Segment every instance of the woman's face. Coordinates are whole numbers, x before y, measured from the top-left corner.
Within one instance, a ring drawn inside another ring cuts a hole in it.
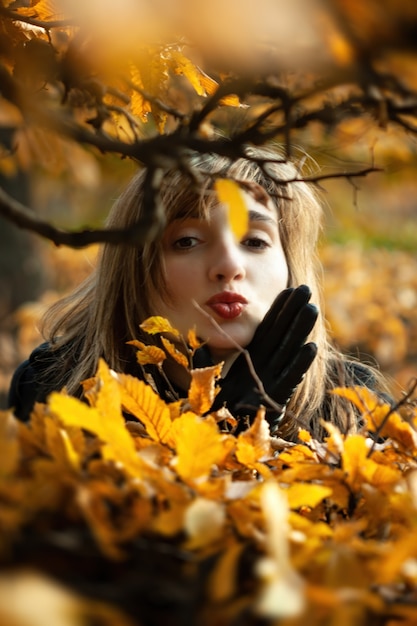
[[[167,228],[163,237],[163,262],[170,301],[164,301],[158,294],[153,304],[154,313],[165,317],[186,337],[189,329],[195,328],[198,336],[207,343],[215,361],[223,360],[236,350],[233,341],[244,347],[251,341],[257,327],[278,293],[286,288],[288,280],[288,268],[279,234],[277,212],[271,201],[267,206],[257,201],[249,194],[245,194],[249,213],[248,231],[241,239],[237,240],[229,223],[227,206],[220,204],[212,208],[208,220],[194,217],[174,221]],[[223,334],[218,327],[228,335]]]

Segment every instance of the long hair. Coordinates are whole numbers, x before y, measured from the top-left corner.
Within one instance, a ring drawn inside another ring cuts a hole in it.
[[[87,280],[71,294],[53,306],[46,315],[44,327],[48,329],[48,340],[59,346],[60,362],[54,364],[54,370],[70,393],[76,393],[82,380],[95,374],[99,358],[103,357],[115,371],[126,371],[132,361],[132,348],[125,343],[140,335],[139,324],[147,317],[158,312],[152,311],[152,300],[155,293],[168,295],[162,264],[161,236],[140,245],[103,245],[96,268]],[[270,196],[278,211],[280,235],[289,271],[289,286],[308,285],[312,292],[311,301],[323,311],[320,265],[317,258],[317,245],[322,223],[322,204],[313,186],[304,181],[295,165],[286,161],[275,148],[246,148],[246,157],[234,160],[214,155],[198,156],[190,159],[186,170],[167,171],[159,188],[159,201],[163,206],[167,225],[178,216],[189,214],[205,215],[216,200],[213,190],[213,180],[220,176],[232,178],[239,182],[259,186]],[[281,434],[289,439],[295,436],[299,426],[305,427],[317,436],[323,435],[322,419],[330,420],[344,431],[354,427],[355,417],[349,404],[328,392],[336,385],[348,385],[355,381],[344,363],[344,357],[332,347],[328,340],[325,319],[321,313],[309,339],[317,344],[319,353],[289,403]],[[130,228],[143,218],[145,208],[144,193],[145,169],[135,175],[110,212],[107,222],[108,228]]]

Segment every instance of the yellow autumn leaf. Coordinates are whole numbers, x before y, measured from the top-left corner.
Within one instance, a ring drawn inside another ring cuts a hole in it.
[[[330,487],[322,485],[309,483],[292,483],[285,491],[290,509],[297,509],[304,506],[314,508],[324,499],[332,495],[332,490]]]
[[[229,179],[220,179],[220,178],[215,181],[215,188],[220,202],[226,205],[228,209],[228,217],[231,228],[235,236],[239,241],[247,231],[248,227],[248,210],[244,194],[238,183],[236,181]]]
[[[397,468],[384,465],[375,462],[372,457],[368,457],[368,449],[366,441],[364,437],[360,435],[351,435],[346,438],[342,455],[342,463],[346,476],[347,483],[354,489],[361,489],[362,484],[366,482],[378,488],[382,491],[392,488],[395,483],[399,481],[401,474]]]
[[[18,424],[11,411],[0,411],[0,476],[6,476],[14,472],[17,467],[19,459],[19,445],[17,436],[18,434]]]
[[[212,95],[218,90],[219,84],[213,79],[205,73],[201,72],[199,79],[207,94]],[[224,97],[219,100],[219,104],[233,107],[237,107],[241,106],[240,99],[235,95],[231,94]]]
[[[52,0],[39,0],[38,2],[34,3],[32,7],[20,7],[16,9],[16,13],[36,18],[43,21],[63,19],[66,17],[58,8],[57,3]]]
[[[102,452],[103,458],[122,464],[130,474],[137,475],[141,472],[142,465],[136,451],[134,442],[127,429],[121,409],[121,396],[118,383],[103,360],[100,360],[97,375],[101,383],[96,398],[95,406],[90,407],[76,398],[53,392],[49,399],[49,405],[51,409],[59,418],[64,425],[77,426],[95,434],[103,444]]]
[[[153,316],[148,318],[140,324],[140,328],[146,332],[152,335],[153,334],[168,333],[172,334],[176,337],[181,336],[178,330],[174,328],[166,318],[159,316]]]
[[[189,366],[189,362],[186,356],[182,352],[177,349],[173,343],[164,337],[161,337],[161,341],[164,347],[167,352],[178,364],[187,369]]]
[[[237,440],[236,449],[236,457],[240,463],[250,468],[256,469],[265,475],[269,475],[269,470],[261,461],[271,458],[272,454],[269,426],[265,418],[265,413],[264,409],[260,409],[252,425],[246,430],[240,433]]]
[[[144,382],[130,375],[124,374],[117,374],[117,380],[119,383],[119,391],[123,408],[136,418],[142,423],[150,437],[154,440],[168,445],[172,445],[172,439],[170,434],[172,422],[171,412],[170,408],[150,386]]]
[[[68,434],[55,420],[48,417],[45,420],[45,433],[48,446],[50,453],[63,469],[79,471],[81,464],[81,460],[72,443]]]
[[[202,346],[202,342],[198,339],[195,328],[188,330],[187,337],[187,342],[190,347],[194,351],[201,347]]]
[[[397,412],[393,411],[389,404],[381,400],[381,398],[367,388],[358,386],[350,388],[336,388],[333,392],[349,400],[359,408],[368,430],[373,431],[378,430],[379,435],[383,437],[390,438],[399,443],[406,449],[414,451],[417,447],[417,434],[413,427],[400,416]]]
[[[146,122],[148,114],[151,112],[151,106],[149,101],[144,98],[141,92],[144,88],[144,87],[140,71],[136,65],[132,64],[130,66],[131,81],[134,87],[131,92],[130,99],[130,105],[132,113],[144,122]]]
[[[220,433],[214,420],[210,417],[204,419],[191,412],[186,412],[172,423],[172,436],[174,440],[177,455],[173,462],[173,466],[183,480],[195,483],[204,478],[208,477],[213,467],[222,463],[234,445],[234,438]]]
[[[382,406],[386,407],[388,412],[390,408],[388,404],[382,402],[378,396],[367,388],[362,386],[355,386],[351,387],[345,388],[338,387],[332,390],[333,393],[349,400],[360,410],[364,417],[368,414],[372,414],[377,408]]]
[[[192,411],[199,415],[203,415],[210,410],[218,391],[215,385],[216,382],[220,376],[222,368],[222,364],[220,363],[213,366],[191,370],[191,382],[188,393],[188,398],[190,405]]]
[[[195,65],[179,50],[172,50],[171,55],[173,62],[173,69],[176,74],[185,76],[188,80],[198,95],[202,96],[205,95],[205,90],[200,79],[201,73]]]
[[[152,345],[148,345],[138,340],[132,340],[126,343],[135,346],[138,350],[136,356],[137,356],[137,360],[140,365],[146,365],[148,364],[159,365],[166,359],[166,355],[164,351],[157,346]]]

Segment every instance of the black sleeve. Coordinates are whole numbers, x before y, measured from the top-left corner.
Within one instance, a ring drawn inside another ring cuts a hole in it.
[[[20,364],[14,373],[11,382],[8,395],[8,406],[13,410],[16,417],[22,421],[28,421],[30,416],[31,411],[35,402],[44,402],[48,393],[52,390],[50,386],[45,384],[43,374],[46,364],[50,364],[51,352],[49,344],[45,343],[40,346],[33,351],[29,358]]]

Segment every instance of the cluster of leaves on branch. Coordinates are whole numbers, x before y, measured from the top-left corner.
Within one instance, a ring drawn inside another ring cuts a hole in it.
[[[272,437],[262,408],[249,429],[233,436],[234,418],[223,410],[210,413],[220,366],[191,370],[189,360],[198,344],[192,332],[188,336],[188,357],[178,351],[166,337],[163,350],[134,341],[139,363],[160,365],[168,354],[189,369],[191,381],[187,398],[167,404],[154,392],[151,386],[133,377],[115,373],[102,360],[95,377],[84,383],[88,404],[62,393],[52,393],[46,405],[36,405],[28,425],[17,423],[10,412],[1,414],[0,496],[1,560],[14,566],[18,581],[17,564],[34,566],[97,601],[111,598],[107,624],[156,624],[156,613],[167,624],[194,623],[205,624],[260,623],[300,626],[307,620],[314,626],[325,624],[411,626],[417,621],[417,548],[415,540],[417,529],[417,408],[409,393],[393,408],[362,387],[334,390],[360,408],[363,424],[357,433],[343,434],[328,422],[326,439],[321,443],[301,429],[296,444]],[[149,333],[177,333],[163,318],[151,318],[144,323]],[[116,621],[117,610],[130,612],[133,622]],[[0,608],[12,620],[13,606]],[[85,577],[79,564],[89,562]],[[174,573],[165,571],[174,562]]]
[[[45,142],[64,141],[131,158],[149,168],[149,215],[156,215],[158,201],[156,183],[162,172],[171,167],[187,168],[190,154],[210,152],[235,157],[242,155],[245,144],[262,144],[273,139],[286,146],[287,151],[317,125],[328,134],[359,118],[381,127],[392,126],[416,133],[417,89],[414,69],[416,4],[410,0],[382,4],[376,0],[345,2],[341,0],[298,0],[289,6],[264,0],[259,4],[209,3],[182,0],[176,3],[156,2],[153,9],[146,3],[72,3],[66,0],[0,1],[0,93],[2,169],[10,169],[10,160],[22,153],[22,146],[34,143],[41,134]],[[28,228],[57,242],[80,247],[99,240],[127,241],[128,233],[95,231],[69,234],[45,224],[3,192],[0,198],[0,213],[23,228]],[[374,163],[356,174],[363,175],[373,169]],[[145,239],[149,232],[144,225],[140,236]]]

